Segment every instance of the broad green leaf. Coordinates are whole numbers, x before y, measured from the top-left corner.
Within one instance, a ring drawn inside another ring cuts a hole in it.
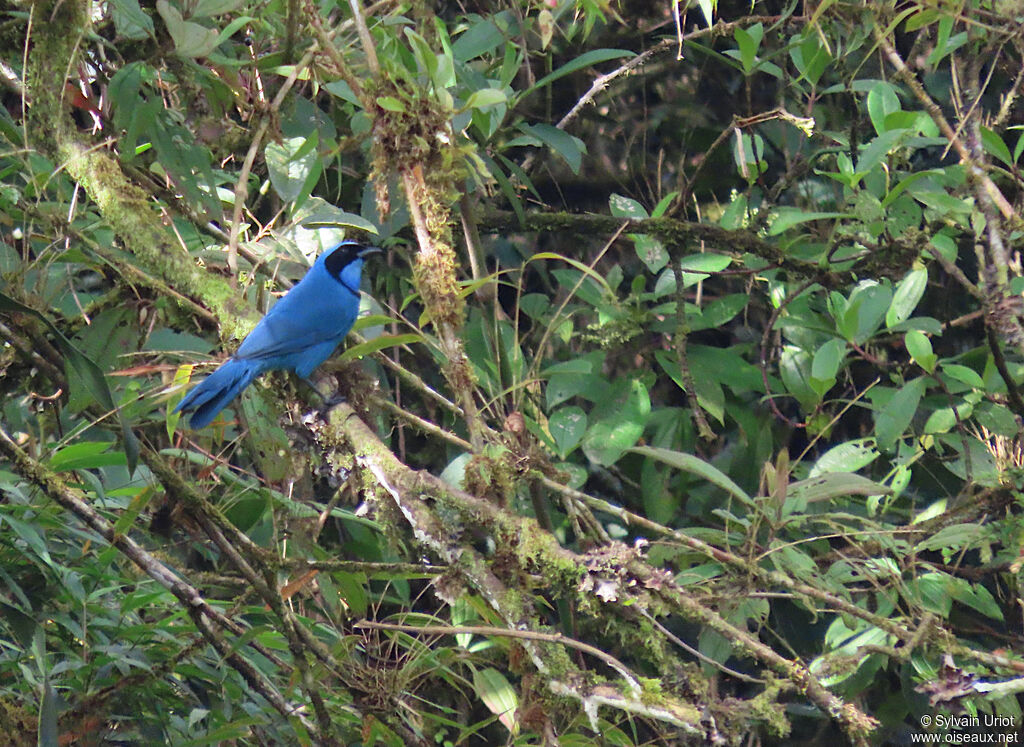
[[[828,341],[818,349],[813,358],[809,383],[812,388],[821,398],[836,384],[836,376],[845,354],[847,345],[846,341],[834,338]]]
[[[890,129],[885,126],[885,119],[887,115],[900,110],[901,106],[894,87],[890,83],[883,81],[878,81],[868,94],[866,102],[869,115],[877,135],[880,135]]]
[[[725,474],[709,463],[691,454],[658,447],[641,446],[631,448],[630,451],[657,460],[675,468],[698,476],[704,479],[729,493],[748,506],[755,506],[753,499]]]
[[[958,552],[964,549],[973,549],[979,539],[985,536],[985,532],[982,526],[976,523],[959,523],[944,527],[917,543],[916,548],[919,552],[936,551],[948,549]]]
[[[926,573],[914,578],[908,579],[906,583],[908,596],[910,600],[919,605],[924,609],[945,618],[950,612],[954,595],[955,579],[944,573]]]
[[[609,207],[612,215],[618,217],[625,217],[640,220],[645,219],[649,217],[647,210],[637,201],[619,194],[613,193],[609,199]]]
[[[473,671],[473,688],[477,695],[490,711],[497,716],[500,722],[513,734],[518,733],[518,723],[516,719],[516,712],[518,705],[518,700],[516,691],[501,672],[491,667]]]
[[[869,464],[879,457],[880,453],[876,447],[873,438],[864,438],[846,442],[833,447],[827,451],[819,458],[807,477],[812,478],[825,473],[854,472]]]
[[[634,52],[628,50],[603,48],[589,51],[572,60],[539,80],[522,95],[525,96],[577,70],[602,62],[635,56]]]
[[[375,338],[353,346],[345,350],[339,358],[340,362],[346,362],[360,359],[373,353],[387,348],[420,343],[424,340],[423,335],[416,333],[406,333],[391,335],[381,335]]]
[[[956,425],[957,415],[952,407],[944,407],[936,410],[929,416],[923,428],[923,433],[928,434],[944,433],[949,431]]]
[[[656,273],[663,269],[669,260],[669,256],[660,240],[645,234],[628,234],[634,242],[637,255],[652,273]],[[641,220],[649,217],[645,208],[638,202],[622,195],[612,194],[609,200],[610,213],[614,216]]]
[[[294,202],[303,190],[304,185],[317,160],[316,145],[317,136],[315,131],[307,138],[287,138],[279,142],[271,141],[266,145],[264,155],[268,169],[271,183],[281,199],[287,202]],[[311,143],[314,147],[307,147]]]
[[[163,20],[172,39],[177,53],[185,57],[195,58],[208,56],[218,46],[219,32],[216,28],[208,28],[194,22],[184,20],[181,13],[165,0],[157,0],[156,7]]]
[[[844,312],[842,326],[847,339],[860,345],[868,340],[881,324],[890,305],[893,297],[892,289],[888,286],[872,281],[862,281],[852,292]],[[852,340],[848,335],[852,330]]]
[[[58,720],[62,699],[53,685],[47,672],[44,676],[44,682],[42,698],[38,719],[37,742],[37,747],[60,747],[60,731]],[[37,657],[37,663],[42,665]]]
[[[812,410],[822,399],[810,384],[812,357],[806,350],[793,345],[785,345],[781,353],[779,363],[780,376],[785,387],[797,400],[805,410]]]
[[[761,34],[753,33],[754,28],[746,29],[741,26],[737,26],[734,30],[734,35],[740,54],[740,59],[744,74],[750,75],[754,70],[757,54],[763,35],[763,28],[760,29]]]
[[[591,423],[583,440],[583,449],[589,459],[603,466],[614,464],[626,450],[635,445],[642,434],[652,405],[646,388],[638,379],[617,381],[607,400],[595,407],[590,417]]]
[[[562,458],[565,459],[580,442],[585,434],[588,421],[586,413],[580,407],[570,406],[559,409],[550,415],[548,428]]]
[[[154,26],[151,18],[141,9],[138,0],[111,0],[110,7],[111,16],[119,36],[137,41],[154,35]]]
[[[473,92],[466,101],[465,108],[470,109],[480,109],[507,102],[507,97],[504,91],[493,88],[485,88]]]
[[[971,583],[964,579],[960,579],[958,584],[953,588],[953,596],[955,600],[993,619],[1000,621],[1004,621],[1004,615],[997,601],[986,587],[979,583]]]
[[[1010,409],[1001,404],[989,402],[982,402],[975,410],[974,415],[978,423],[989,431],[993,433],[1008,439],[1016,437],[1020,431],[1016,417]]]
[[[0,291],[0,312],[14,312],[27,314],[41,321],[54,337],[54,343],[70,365],[79,375],[84,386],[100,405],[108,411],[116,413],[122,433],[122,444],[125,451],[129,474],[135,473],[140,449],[139,443],[121,409],[115,406],[106,378],[96,363],[80,352],[49,319],[37,311],[14,300]]]
[[[932,209],[941,214],[950,214],[964,216],[969,216],[973,209],[973,198],[968,199],[955,197],[945,192],[909,187],[908,191],[916,199],[927,207]]]
[[[856,495],[867,496],[892,493],[891,488],[852,472],[835,472],[822,474],[789,484],[787,491],[787,500],[807,504],[839,497]]]
[[[907,32],[912,32],[932,24],[939,18],[939,10],[932,8],[926,8],[915,13],[906,19],[904,30]]]
[[[235,10],[243,4],[244,0],[199,0],[192,6],[191,17],[199,17],[219,15],[225,13]]]
[[[795,208],[781,207],[775,213],[768,232],[769,236],[779,235],[793,227],[810,221],[842,218],[849,217],[846,213],[830,212],[811,212]]]
[[[927,285],[928,273],[926,269],[915,269],[908,273],[897,285],[893,298],[885,317],[886,326],[890,328],[908,319],[915,309],[921,298]]]
[[[429,78],[436,83],[435,77],[437,73],[438,63],[437,57],[424,37],[410,28],[405,28],[404,33],[409,42],[410,47],[416,59],[417,65],[420,71],[426,73]]]
[[[391,96],[378,96],[375,102],[384,110],[398,113],[402,113],[406,112],[406,105],[400,100]]]
[[[895,130],[884,131],[875,138],[860,152],[856,166],[856,173],[863,176],[867,174],[885,159],[887,155],[900,145],[900,141],[904,140],[912,134],[911,130],[899,129]]]
[[[915,415],[926,385],[925,378],[917,378],[906,384],[895,393],[883,409],[875,412],[875,434],[879,448],[887,452],[905,432]]]
[[[992,156],[1003,162],[1007,167],[1013,168],[1014,160],[1010,153],[1009,149],[1001,137],[995,132],[987,127],[981,126],[981,138],[984,149]]]
[[[933,352],[931,343],[927,336],[916,330],[911,330],[905,334],[905,346],[912,359],[928,373],[933,373],[937,362],[937,357]]]
[[[713,24],[714,11],[717,6],[718,0],[697,0],[697,4],[704,18],[708,28],[712,28]]]
[[[722,378],[714,366],[702,366],[698,356],[690,355],[690,366],[693,385],[696,389],[696,395],[699,406],[721,423],[724,423],[725,407],[725,396],[720,382]],[[664,370],[672,379],[680,389],[687,392],[679,364],[674,354],[664,350],[656,350],[655,358]],[[690,352],[696,352],[693,347]]]
[[[361,102],[352,90],[348,83],[343,80],[337,80],[322,85],[327,91],[343,100],[353,104],[357,106],[361,106]]]
[[[94,469],[104,466],[127,463],[124,452],[118,451],[108,452],[115,445],[111,442],[102,442],[83,441],[63,447],[48,459],[49,466],[56,472],[80,469]]]
[[[461,63],[467,62],[483,55],[493,52],[505,40],[505,36],[492,20],[484,18],[476,21],[464,32],[460,34],[452,46],[452,52],[454,59]]]
[[[984,379],[973,369],[959,364],[945,363],[942,368],[942,373],[950,377],[955,380],[975,389],[985,389]]]
[[[586,151],[586,147],[583,141],[551,125],[545,124],[538,124],[530,125],[522,124],[519,129],[536,138],[549,147],[565,160],[574,174],[578,174],[582,161],[582,156]]]
[[[605,292],[611,297],[614,297],[614,292],[607,282],[604,277],[585,264],[577,260],[564,255],[552,252],[540,252],[531,255],[527,262],[531,262],[542,259],[563,261],[575,268],[600,285]]]
[[[730,321],[745,308],[750,301],[750,295],[738,293],[718,298],[699,311],[692,319],[688,319],[691,332],[718,328]],[[686,313],[691,316],[691,310],[688,304]]]

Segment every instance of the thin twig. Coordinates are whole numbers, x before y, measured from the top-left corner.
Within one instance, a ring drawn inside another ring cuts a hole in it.
[[[492,627],[488,626],[459,626],[429,625],[421,626],[374,622],[363,619],[352,626],[357,629],[369,629],[388,630],[427,635],[451,635],[466,634],[505,637],[559,644],[581,651],[601,660],[621,675],[635,693],[639,693],[639,684],[637,676],[628,667],[611,655],[589,644],[568,637],[560,633],[546,633],[535,631]]]
[[[294,66],[265,113],[253,137],[239,173],[234,190],[234,204],[228,244],[227,262],[232,284],[236,283],[238,268],[237,256],[242,215],[248,195],[248,178],[271,121],[270,115],[277,112],[303,69],[310,63],[317,49],[314,43],[306,52],[300,62]]]

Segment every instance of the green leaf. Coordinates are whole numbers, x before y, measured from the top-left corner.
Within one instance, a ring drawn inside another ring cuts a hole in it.
[[[404,33],[410,43],[410,47],[416,59],[417,64],[420,71],[425,73],[433,82],[437,83],[435,77],[437,73],[438,65],[438,57],[437,57],[424,37],[412,29],[408,27],[404,29]]]
[[[242,6],[244,0],[198,0],[192,7],[191,16],[196,17],[213,16],[230,12]]]
[[[953,577],[943,573],[926,573],[916,578],[908,579],[906,583],[907,587],[908,597],[926,610],[934,613],[944,618],[949,614],[952,604],[953,592],[955,585]]]
[[[634,57],[635,53],[628,50],[603,48],[590,51],[583,54],[540,79],[531,87],[524,92],[520,97],[525,96],[548,85],[553,82],[580,69],[596,64],[625,57]]]
[[[111,16],[119,36],[127,39],[139,40],[154,36],[154,26],[151,18],[141,9],[138,0],[111,0],[110,7]]]
[[[519,129],[531,136],[535,137],[564,159],[574,174],[578,174],[582,160],[582,156],[586,151],[586,147],[583,141],[551,125],[545,124],[526,125],[522,124]]]
[[[795,208],[783,207],[776,210],[768,232],[769,237],[778,235],[800,224],[811,221],[849,217],[847,213],[829,212],[810,212]]]
[[[359,359],[386,348],[419,343],[423,342],[423,335],[416,333],[407,333],[391,335],[381,335],[375,338],[353,346],[345,350],[339,358],[340,362],[347,362]]]
[[[473,23],[466,31],[461,34],[452,46],[452,54],[456,61],[463,63],[492,52],[505,41],[505,35],[492,20],[484,18]]]
[[[548,429],[559,451],[561,459],[565,459],[580,442],[586,432],[588,420],[585,412],[580,407],[570,406],[559,409],[552,414],[548,423]]]
[[[912,421],[924,392],[926,383],[924,378],[917,378],[906,384],[894,394],[884,408],[875,412],[875,434],[879,448],[887,452],[904,433]]]
[[[749,75],[754,71],[757,56],[757,52],[763,37],[763,27],[759,29],[762,33],[758,34],[752,33],[754,28],[746,29],[738,25],[734,31],[734,35],[740,54],[740,59],[744,74]],[[760,27],[761,23],[756,25]]]
[[[969,367],[958,364],[944,363],[942,369],[942,373],[966,385],[975,389],[984,390],[985,386],[984,381],[978,373]]]
[[[649,396],[646,387],[639,379],[617,381],[607,399],[595,407],[590,417],[591,423],[583,440],[583,448],[588,458],[600,465],[609,466],[617,461],[621,455],[638,441],[643,432],[651,407]]]
[[[755,505],[753,499],[725,474],[709,463],[691,454],[658,447],[640,446],[629,449],[629,451],[657,460],[675,468],[698,476],[731,494],[746,505],[751,507]]]
[[[507,97],[504,91],[493,88],[485,88],[476,91],[470,95],[465,105],[465,109],[481,109],[498,104],[507,103]]]
[[[305,183],[318,159],[315,147],[318,137],[315,130],[308,138],[287,138],[279,142],[269,142],[265,148],[265,160],[269,171],[271,184],[284,202],[294,202],[301,195]]]
[[[890,328],[908,319],[921,299],[927,285],[928,272],[924,269],[911,270],[898,284],[891,303],[885,317],[886,327]]]
[[[693,319],[688,319],[691,331],[695,332],[705,329],[713,329],[718,328],[732,320],[738,313],[744,309],[751,300],[749,295],[740,293],[726,295],[713,301],[694,315]],[[688,316],[692,313],[688,304],[687,309]]]
[[[976,409],[974,415],[978,423],[991,432],[1008,439],[1017,436],[1021,430],[1016,417],[1011,410],[1005,406],[997,403],[983,402]]]
[[[845,354],[847,345],[846,341],[833,338],[820,347],[813,357],[809,384],[821,398],[836,384],[836,376]]]
[[[406,112],[406,105],[400,100],[391,96],[381,96],[376,98],[376,102],[382,109],[397,113],[402,113]]]
[[[900,103],[894,87],[889,82],[878,81],[868,94],[866,103],[870,119],[878,135],[882,134],[888,130],[884,123],[886,116],[901,109]]]
[[[157,0],[156,7],[163,20],[174,43],[176,52],[185,57],[195,58],[208,56],[218,45],[219,31],[213,28],[209,28],[193,22],[184,20],[180,12],[165,0]]]
[[[613,193],[609,199],[609,207],[612,215],[618,217],[624,217],[639,220],[645,219],[649,217],[648,213],[644,207],[637,201],[619,194]]]
[[[513,734],[517,732],[518,726],[515,716],[518,703],[516,691],[501,672],[492,668],[487,668],[473,671],[473,688],[477,695],[490,711],[498,717],[499,721]]]
[[[106,453],[114,444],[110,442],[102,442],[82,441],[65,447],[53,454],[48,461],[49,465],[55,472],[59,472],[80,469],[94,469],[104,466],[126,463],[124,452],[117,451]]]
[[[981,138],[982,144],[986,152],[1004,163],[1007,167],[1012,168],[1014,164],[1014,160],[1010,153],[1009,149],[1003,140],[997,133],[985,126],[981,126]]]
[[[578,270],[597,283],[609,297],[614,297],[614,292],[604,277],[585,264],[577,260],[564,255],[552,252],[540,252],[531,255],[527,262],[531,262],[542,259],[557,260],[565,262]]]
[[[43,695],[38,718],[37,747],[59,747],[60,730],[58,723],[58,717],[60,709],[61,699],[47,673],[44,677]]]
[[[847,339],[854,343],[861,344],[871,337],[881,324],[891,303],[893,296],[891,287],[872,281],[862,281],[852,292],[843,315],[842,328]]]
[[[23,313],[34,317],[41,321],[53,335],[55,344],[71,366],[78,374],[86,388],[99,404],[105,409],[116,413],[122,432],[122,440],[129,472],[133,474],[137,465],[140,447],[138,441],[132,432],[131,427],[120,408],[116,407],[105,377],[97,365],[77,349],[50,320],[36,310],[19,303],[0,291],[0,311]]]
[[[697,4],[704,18],[708,28],[711,28],[714,22],[713,19],[714,13],[718,0],[697,0]]]
[[[724,422],[725,408],[725,396],[719,381],[720,377],[714,366],[701,367],[697,356],[690,355],[690,367],[698,405],[720,422]],[[681,390],[687,391],[683,381],[681,369],[675,355],[665,350],[656,350],[655,358],[664,370],[672,379]],[[695,345],[690,352],[696,352]]]
[[[871,463],[881,455],[872,438],[863,438],[846,442],[833,447],[824,453],[817,461],[809,474],[809,479],[825,473],[848,472],[854,472]]]
[[[932,8],[927,8],[915,13],[906,19],[904,29],[908,33],[933,24],[939,16],[939,10]]]
[[[937,356],[932,352],[932,346],[928,337],[919,331],[915,330],[911,330],[905,334],[905,345],[908,352],[916,363],[928,373],[934,373],[937,360]]]
[[[889,153],[899,146],[901,140],[908,138],[913,133],[909,130],[900,129],[885,131],[880,134],[864,147],[859,154],[855,170],[858,175],[866,175],[886,158]]]
[[[790,501],[801,505],[828,500],[835,498],[855,495],[866,496],[891,494],[892,488],[851,472],[819,474],[807,479],[791,483],[787,490],[787,505]]]
[[[923,428],[923,433],[927,434],[944,433],[952,429],[956,425],[957,415],[952,407],[944,407],[933,412],[928,418]]]
[[[953,596],[955,600],[993,619],[1000,621],[1004,621],[1004,615],[997,601],[985,586],[962,579],[953,589]]]
[[[793,345],[785,345],[780,356],[779,365],[780,376],[785,387],[797,400],[805,410],[811,410],[820,402],[821,397],[810,384],[810,370],[812,362],[810,353],[803,349]]]
[[[359,99],[352,90],[348,83],[343,80],[337,80],[322,85],[327,91],[343,100],[358,106],[362,105]]]

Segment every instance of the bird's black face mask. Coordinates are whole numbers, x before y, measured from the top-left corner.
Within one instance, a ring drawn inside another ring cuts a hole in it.
[[[367,255],[382,252],[381,248],[365,245],[350,240],[341,244],[330,252],[324,261],[324,266],[330,275],[351,291],[358,295],[358,289],[349,288],[342,277],[342,271],[354,261],[364,259]]]

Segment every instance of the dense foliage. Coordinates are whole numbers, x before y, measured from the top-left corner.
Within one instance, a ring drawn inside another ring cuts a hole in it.
[[[1024,278],[1022,274],[1024,7],[1019,2],[621,3],[599,0],[332,3],[234,0],[42,0],[5,6],[0,33],[0,387],[0,729],[12,745],[117,744],[882,744],[948,728],[941,714],[1000,717],[986,732],[1020,729],[1024,668],[1019,580],[1024,478]],[[326,247],[353,236],[388,250],[364,271],[364,317],[319,382],[347,398],[329,412],[291,375],[267,374],[206,429],[194,432],[169,411]]]

